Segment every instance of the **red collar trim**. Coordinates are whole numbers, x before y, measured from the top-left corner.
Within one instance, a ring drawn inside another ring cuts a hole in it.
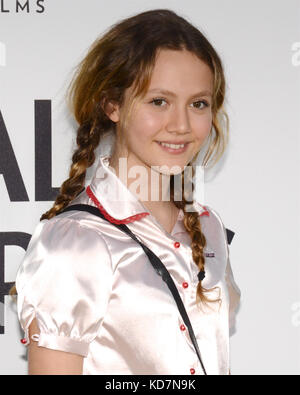
[[[125,224],[130,223],[145,217],[146,216],[150,214],[147,212],[137,214],[126,218],[121,220],[116,219],[109,215],[102,205],[100,203],[92,191],[89,185],[86,189],[86,192],[93,202],[108,221],[118,224]],[[199,216],[203,216],[204,215],[209,216],[209,212],[206,208],[205,206],[201,206],[205,209]]]
[[[204,215],[209,216],[209,211],[207,211],[206,207],[202,206],[206,211],[204,211],[200,214],[199,215],[199,216],[203,216]]]
[[[148,215],[150,214],[147,212],[137,214],[126,218],[121,220],[116,219],[110,216],[104,208],[100,203],[92,191],[89,185],[86,189],[86,192],[93,202],[108,221],[118,224],[125,224],[133,222],[142,218]]]

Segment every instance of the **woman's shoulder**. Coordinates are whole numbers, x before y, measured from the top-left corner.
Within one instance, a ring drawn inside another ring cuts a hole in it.
[[[89,272],[89,278],[101,278],[103,271],[113,273],[111,255],[107,245],[101,234],[82,222],[78,219],[63,214],[56,217],[40,221],[33,233],[24,257],[20,265],[17,276],[17,288],[19,292],[27,283],[34,283],[33,278],[39,279],[40,283],[46,283],[48,277],[62,278],[66,279],[86,277]]]
[[[224,226],[221,216],[217,210],[212,207],[212,206],[207,204],[203,205],[198,202],[195,202],[194,208],[195,207],[202,222],[202,220],[209,223],[214,223],[218,225],[223,228]]]
[[[38,240],[43,243],[47,244],[48,248],[52,248],[57,249],[59,245],[61,248],[66,247],[68,250],[71,247],[79,249],[85,245],[91,245],[91,243],[99,243],[104,242],[103,236],[96,224],[85,215],[79,212],[72,211],[66,212],[49,219],[42,220],[36,227],[32,236],[32,239]]]
[[[228,245],[227,232],[221,216],[217,210],[210,205],[204,204],[206,205],[200,205],[201,209],[199,211],[199,216],[201,225],[204,232],[209,240],[215,245],[223,249],[228,253]]]

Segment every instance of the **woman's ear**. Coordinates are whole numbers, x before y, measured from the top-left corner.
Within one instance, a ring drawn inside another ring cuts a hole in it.
[[[120,117],[120,111],[118,103],[108,102],[104,105],[102,103],[102,107],[105,113],[110,120],[116,123],[117,122],[119,121]]]

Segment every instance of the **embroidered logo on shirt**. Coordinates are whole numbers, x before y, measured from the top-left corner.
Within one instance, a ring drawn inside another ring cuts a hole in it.
[[[211,253],[205,253],[205,257],[215,257],[215,256],[214,252],[209,252]]]

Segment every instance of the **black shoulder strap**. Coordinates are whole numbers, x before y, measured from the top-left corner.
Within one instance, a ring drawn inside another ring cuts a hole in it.
[[[202,361],[200,351],[198,345],[192,326],[185,308],[180,296],[177,288],[173,280],[168,271],[164,265],[158,257],[145,245],[137,238],[125,224],[117,224],[111,223],[115,226],[120,229],[128,235],[139,244],[147,255],[153,267],[159,276],[161,276],[163,280],[167,285],[172,294],[182,318],[188,329],[190,337],[201,365],[203,371],[206,376],[207,374],[205,368]],[[57,215],[61,214],[63,212],[76,210],[81,211],[86,211],[97,216],[102,218],[109,222],[100,211],[97,207],[82,204],[70,205]]]

